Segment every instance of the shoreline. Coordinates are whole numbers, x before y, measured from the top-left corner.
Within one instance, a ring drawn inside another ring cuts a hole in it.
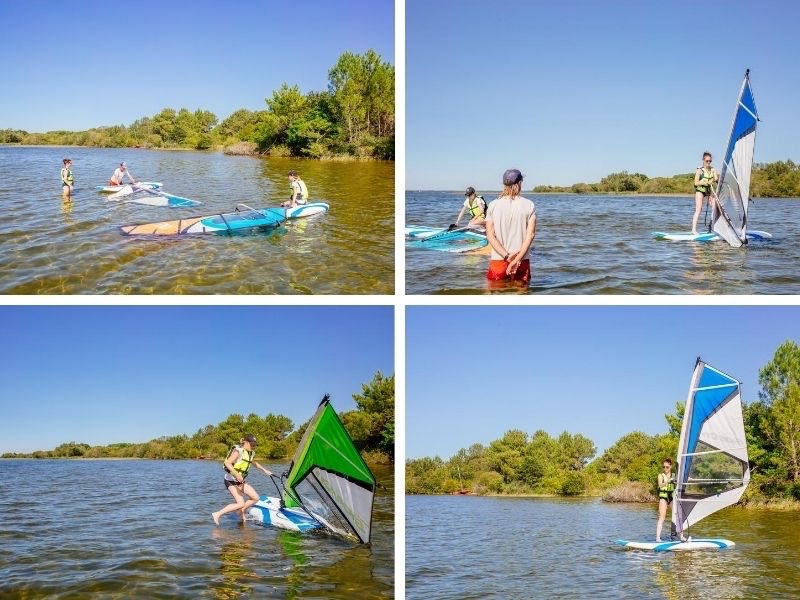
[[[0,143],[0,147],[37,148],[50,148],[110,150],[137,150],[175,152],[220,153],[226,156],[263,159],[303,160],[325,162],[379,162],[394,163],[395,159],[384,159],[366,156],[348,155],[335,155],[317,158],[304,156],[275,156],[259,153],[226,153],[225,149],[230,146],[225,146],[203,149],[177,147],[171,148],[152,148],[129,146],[93,146],[50,144],[34,144]]]

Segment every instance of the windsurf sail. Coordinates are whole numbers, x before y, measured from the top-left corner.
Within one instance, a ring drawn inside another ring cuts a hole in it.
[[[734,247],[739,247],[746,243],[747,216],[756,129],[759,120],[750,84],[748,68],[744,78],[735,109],[731,131],[725,152],[716,197],[716,204],[712,220],[712,230]]]
[[[344,537],[363,543],[369,543],[375,485],[375,478],[359,453],[330,403],[329,395],[326,394],[309,424],[294,456],[284,486],[284,504],[288,507],[300,506],[329,530]]]
[[[740,381],[706,364],[698,357],[689,389],[678,447],[678,471],[672,509],[672,520],[675,531],[679,533],[719,510],[736,503],[742,496],[750,480],[750,473],[742,409]]]

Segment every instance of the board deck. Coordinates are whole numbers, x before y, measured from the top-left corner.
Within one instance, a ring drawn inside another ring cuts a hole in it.
[[[704,539],[690,539],[684,542],[678,541],[646,542],[642,542],[623,540],[618,540],[614,543],[629,549],[645,550],[658,552],[671,551],[685,551],[707,549],[726,549],[735,546],[734,542],[729,540],[712,538]]]
[[[411,248],[435,250],[454,253],[460,253],[478,250],[487,246],[488,241],[484,233],[471,230],[462,230],[448,231],[448,229],[419,226],[405,226],[405,234],[407,238],[406,247]]]
[[[301,508],[282,508],[279,498],[268,496],[262,496],[260,500],[248,510],[248,519],[264,525],[273,526],[288,530],[302,532],[321,528],[321,524]]]
[[[251,229],[277,227],[288,218],[297,218],[306,217],[326,212],[330,206],[323,202],[313,202],[292,209],[278,208],[269,208],[242,210],[226,213],[151,223],[124,226],[120,228],[123,234],[130,235],[161,236],[168,236],[192,234],[227,233]]]
[[[694,234],[690,232],[653,232],[652,237],[658,240],[677,241],[695,241],[699,242],[718,241],[722,241],[722,238],[714,232]],[[749,241],[758,241],[772,239],[772,235],[768,232],[752,230],[747,232],[746,236]]]
[[[116,193],[126,188],[131,186],[131,184],[122,184],[124,185],[110,186],[95,186],[99,193]],[[137,182],[138,187],[145,187],[151,189],[156,189],[161,188],[163,184],[160,182]]]

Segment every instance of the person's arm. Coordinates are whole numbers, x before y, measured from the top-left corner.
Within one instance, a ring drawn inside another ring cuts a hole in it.
[[[702,170],[703,169],[699,168],[696,171],[694,181],[694,186],[700,186],[701,184],[701,178]]]
[[[239,450],[234,450],[226,460],[224,465],[227,467],[229,474],[233,476],[236,480],[241,482],[244,481],[243,477],[235,470],[234,466],[235,462],[239,459],[240,455]]]
[[[461,211],[460,211],[458,216],[455,222],[455,225],[458,225],[464,214],[466,210],[466,207],[462,205]]]
[[[136,182],[133,176],[129,170],[126,170],[126,173],[129,179],[132,184],[135,184]]]
[[[272,476],[273,474],[272,472],[265,468],[257,462],[253,460],[252,464],[262,471],[268,476]]]
[[[521,262],[527,254],[532,244],[535,237],[536,227],[536,214],[535,210],[530,216],[528,220],[525,239],[521,248],[511,257],[507,271],[508,275],[514,273]]]
[[[504,260],[508,258],[509,254],[497,238],[494,229],[494,225],[492,220],[486,220],[486,231],[487,239],[489,243],[496,253],[500,255],[501,257],[505,257]]]

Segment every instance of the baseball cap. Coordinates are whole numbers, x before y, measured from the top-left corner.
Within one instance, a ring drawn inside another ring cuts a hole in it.
[[[521,172],[517,169],[509,169],[504,172],[503,177],[503,185],[513,185],[523,180],[523,176]]]
[[[255,436],[251,434],[246,434],[243,439],[248,442],[252,444],[257,444]]]
[[[475,194],[475,190],[474,187],[470,187],[467,187],[465,191],[465,196]]]

